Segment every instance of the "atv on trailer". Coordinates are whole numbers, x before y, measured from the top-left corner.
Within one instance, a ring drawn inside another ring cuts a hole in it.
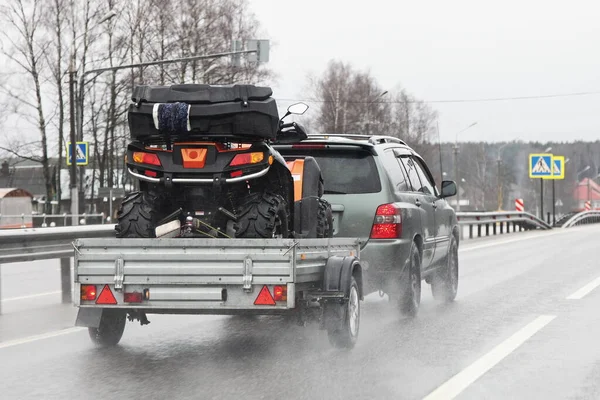
[[[271,147],[272,143],[295,143],[308,137],[300,124],[282,122],[289,114],[303,114],[309,107],[302,103],[290,106],[283,118],[279,118],[276,104],[270,88],[251,85],[216,86],[210,85],[184,84],[169,86],[136,86],[128,112],[129,127],[132,140],[127,149],[126,162],[129,173],[139,180],[140,190],[127,196],[118,213],[117,238],[185,237],[224,238],[320,238],[332,236],[332,213],[329,204],[321,198],[324,188],[320,169],[314,158],[308,157],[287,161]]]

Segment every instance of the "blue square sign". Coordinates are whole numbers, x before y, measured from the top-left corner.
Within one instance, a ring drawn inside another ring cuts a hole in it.
[[[553,154],[529,154],[529,174],[530,178],[551,178],[553,175],[553,169],[554,165],[553,160]]]
[[[89,160],[89,156],[88,152],[89,146],[88,142],[76,142],[76,165],[82,166],[83,165],[88,165]],[[72,164],[71,146],[71,142],[67,142],[67,154],[66,161],[69,166]]]

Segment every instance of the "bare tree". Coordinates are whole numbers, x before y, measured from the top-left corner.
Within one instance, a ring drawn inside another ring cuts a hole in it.
[[[58,132],[57,148],[58,150],[58,162],[56,170],[56,189],[56,196],[59,206],[62,195],[61,190],[61,167],[63,163],[63,154],[62,149],[66,148],[66,144],[64,138],[64,128],[66,117],[65,111],[66,103],[64,88],[64,79],[68,68],[65,64],[65,49],[63,35],[67,21],[68,9],[68,5],[66,0],[52,0],[48,5],[47,19],[45,22],[46,28],[54,35],[46,53],[47,61],[52,78],[56,91],[56,96],[58,119],[54,124]]]
[[[30,112],[37,128],[40,139],[38,144],[41,148],[41,155],[29,152],[22,154],[23,146],[3,149],[19,157],[27,158],[41,163],[46,189],[46,212],[51,213],[51,200],[53,196],[52,178],[49,166],[47,124],[42,93],[43,78],[42,73],[46,65],[45,53],[50,43],[43,33],[43,6],[41,0],[10,0],[0,8],[0,15],[4,23],[13,29],[3,30],[3,35],[9,45],[4,54],[15,66],[19,70],[28,76],[28,84],[19,81],[19,87],[9,86],[14,82],[10,82],[3,89],[8,96]]]

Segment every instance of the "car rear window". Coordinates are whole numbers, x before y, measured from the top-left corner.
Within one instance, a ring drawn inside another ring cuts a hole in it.
[[[325,152],[315,151],[311,151],[310,155],[314,157],[318,163],[321,169],[324,181],[326,194],[353,194],[376,193],[381,191],[381,184],[379,175],[376,164],[371,154],[365,151],[331,151]]]

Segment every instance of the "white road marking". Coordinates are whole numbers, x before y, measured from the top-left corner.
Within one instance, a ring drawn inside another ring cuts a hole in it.
[[[571,300],[577,300],[581,299],[597,287],[600,286],[600,277],[598,277],[575,292],[566,298],[566,299]]]
[[[6,348],[14,346],[51,338],[69,334],[81,331],[87,329],[80,327],[75,327],[66,329],[27,337],[4,342],[0,342],[0,349]]]
[[[554,319],[557,316],[547,315],[543,315],[538,317],[530,323],[524,327],[466,368],[451,378],[428,395],[423,400],[443,400],[453,399],[474,382],[497,364]]]
[[[48,296],[52,295],[61,294],[61,291],[55,291],[51,292],[48,292],[31,295],[17,297],[5,299],[0,300],[4,303],[5,302],[7,302],[16,301],[30,299],[38,297]]]
[[[542,234],[525,237],[517,238],[509,240],[501,241],[495,241],[488,243],[482,244],[477,246],[473,246],[463,247],[459,248],[459,252],[466,252],[495,246],[517,242],[522,242],[528,240],[537,239],[560,234],[564,234],[570,232],[567,230],[562,230],[544,234]]]

